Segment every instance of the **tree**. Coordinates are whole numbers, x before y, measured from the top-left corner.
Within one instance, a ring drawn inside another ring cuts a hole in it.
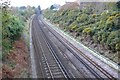
[[[118,9],[120,9],[120,1],[119,1],[115,4],[117,4]]]
[[[54,5],[51,5],[50,9],[53,10],[55,8]]]
[[[41,12],[41,8],[39,4],[38,8]]]
[[[39,13],[41,14],[42,13],[40,5],[39,4],[38,9]]]

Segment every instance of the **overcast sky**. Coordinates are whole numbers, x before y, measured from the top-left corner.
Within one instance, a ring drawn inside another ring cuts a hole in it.
[[[37,7],[39,4],[43,10],[44,9],[52,5],[53,4],[57,3],[58,4],[62,5],[66,2],[64,1],[71,1],[71,2],[76,0],[8,0],[11,2],[11,6],[27,6],[28,5]]]
[[[59,4],[62,5],[65,4],[66,1],[68,2],[72,2],[76,0],[8,0],[9,1],[11,2],[10,4],[11,4],[11,6],[18,6],[19,7],[19,6],[27,6],[28,5],[37,7],[39,4],[43,10],[44,9],[50,7],[51,5],[56,3],[56,4]],[[108,1],[109,2],[110,1],[111,2],[111,1],[118,1],[118,0],[79,0],[83,2],[91,2],[91,1],[94,2],[95,1],[96,2],[96,1],[100,1],[101,2],[101,1],[104,2],[104,1]],[[7,0],[3,0],[3,1],[7,1]],[[120,1],[120,0],[119,1]]]

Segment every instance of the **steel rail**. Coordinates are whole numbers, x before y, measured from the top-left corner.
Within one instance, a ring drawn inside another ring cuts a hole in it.
[[[47,40],[48,40],[46,35],[45,34],[43,30],[40,26],[41,26],[39,22],[37,23],[39,23],[39,27],[41,30],[43,34],[42,37],[44,40],[51,54],[55,60],[61,71],[66,79],[69,78],[69,75],[62,64],[61,63],[61,62],[55,54],[54,50],[52,48]],[[53,77],[52,73],[53,75],[52,71],[50,71],[53,79],[54,79],[54,75]],[[50,68],[49,66],[49,70],[52,70]],[[48,62],[47,64],[49,65]],[[43,36],[44,34],[44,38]],[[39,20],[38,19],[38,21],[39,21]],[[45,55],[44,56],[45,58]],[[46,59],[47,59],[47,58],[46,57]]]

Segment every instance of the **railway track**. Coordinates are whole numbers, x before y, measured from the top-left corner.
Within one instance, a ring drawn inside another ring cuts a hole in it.
[[[42,30],[40,26],[43,26],[40,24],[39,26],[38,22],[37,17],[36,15],[34,19],[35,20],[34,24],[37,24],[33,27],[35,27],[33,30],[33,35],[34,33],[33,38],[33,44],[36,49],[37,49],[36,51],[38,50],[42,52],[36,52],[37,54],[37,59],[38,57],[40,61],[39,62],[40,66],[41,70],[40,68],[41,73],[37,73],[40,75],[41,74],[40,78],[41,77],[46,78],[53,78],[51,79],[58,78],[68,78],[69,76],[65,70],[63,66],[60,62],[56,55],[54,55],[54,52],[51,47],[46,38],[47,38],[43,31]],[[37,32],[39,31],[39,33],[35,33]],[[42,40],[39,40],[40,39]],[[37,42],[39,43],[36,43]]]
[[[110,79],[110,80],[114,80],[115,78],[100,66],[90,59],[90,58],[86,56],[84,53],[81,52],[80,50],[70,43],[70,42],[67,41],[67,40],[64,38],[58,33],[54,30],[54,34],[53,31],[51,31],[50,27],[49,28],[47,27],[49,31],[81,62],[82,62],[86,67],[96,78],[100,78],[101,80],[102,76],[99,75],[94,69],[91,68],[88,64],[87,64],[79,57],[79,55],[77,54],[73,50],[70,49],[73,48],[74,50],[77,51],[77,53],[80,53],[82,57],[86,59],[91,65],[93,65],[96,69],[99,70],[104,76],[106,76],[106,78]],[[45,25],[50,26],[48,25],[42,21],[43,24],[44,24],[44,27]],[[59,38],[58,35],[61,36],[62,39]],[[62,53],[64,53],[64,51],[60,50]],[[65,42],[67,42],[65,43]],[[53,29],[52,29],[53,30]],[[57,35],[57,36],[56,35]]]

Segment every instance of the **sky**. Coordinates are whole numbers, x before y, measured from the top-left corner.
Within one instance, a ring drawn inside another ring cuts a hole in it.
[[[41,9],[45,9],[56,3],[56,4],[60,4],[61,5],[65,4],[65,2],[72,2],[76,0],[9,0],[8,1],[9,1],[10,1],[11,6],[19,7],[22,6],[27,6],[28,5],[37,7],[39,4],[41,7]],[[95,1],[101,1],[99,2],[103,1],[101,2],[106,1],[117,1],[115,0],[79,0],[84,2],[88,1],[87,2],[91,1],[89,2],[93,1],[97,2]],[[2,0],[6,2],[8,0]],[[120,1],[120,0],[119,0],[119,1]]]
[[[9,0],[12,7],[13,6],[17,6],[15,7],[19,6],[17,7],[22,6],[27,6],[28,5],[37,7],[39,4],[41,7],[41,9],[45,9],[51,6],[51,5],[57,3],[55,4],[60,4],[61,5],[65,4],[65,1],[70,1],[71,2],[76,0]]]

